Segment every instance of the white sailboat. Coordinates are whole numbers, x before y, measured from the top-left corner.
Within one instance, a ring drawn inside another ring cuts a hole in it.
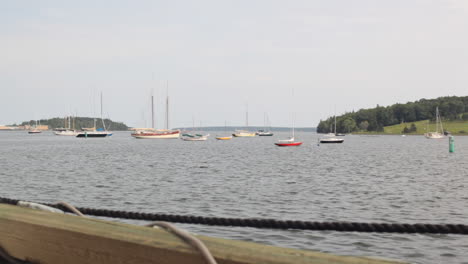
[[[268,117],[266,113],[264,113],[264,129],[259,130],[255,133],[259,136],[273,136],[273,133],[271,131],[271,126]],[[268,129],[267,130],[267,125],[270,128]]]
[[[319,142],[322,143],[343,143],[344,141],[344,139],[342,138],[337,138],[336,135],[336,114],[334,117],[334,133],[328,133],[325,137],[321,138],[320,138]]]
[[[71,122],[72,118],[71,116],[67,116],[66,118],[65,116],[65,124],[64,128],[58,128],[54,129],[54,134],[58,136],[76,136],[78,133],[79,132],[75,130],[74,125],[74,120],[73,123],[73,130],[72,127]]]
[[[232,136],[237,137],[255,137],[256,135],[256,133],[255,132],[251,132],[247,130],[237,130],[232,135]],[[246,129],[248,128],[248,107],[247,105],[246,118]]]
[[[428,132],[424,134],[425,137],[429,139],[439,139],[444,137],[444,132],[440,116],[439,111],[437,106],[436,109],[436,131],[434,132]]]
[[[173,130],[169,129],[169,96],[167,96],[166,101],[166,129],[155,129],[154,114],[154,100],[153,96],[151,96],[152,118],[152,129],[138,130],[131,134],[132,137],[139,139],[176,139],[180,137],[180,131],[178,130]]]

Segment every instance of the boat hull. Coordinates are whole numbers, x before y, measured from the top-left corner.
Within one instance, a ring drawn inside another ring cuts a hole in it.
[[[333,143],[337,144],[345,142],[344,141],[344,139],[322,139],[321,138],[320,143]]]
[[[187,141],[206,141],[207,139],[207,137],[195,137],[193,138],[181,138],[182,140]]]
[[[138,133],[132,134],[132,136],[138,139],[176,139],[180,137],[180,131],[175,131],[171,132],[161,132],[163,133],[158,132],[152,133],[153,132],[148,132]]]
[[[77,138],[100,138],[112,136],[112,133],[106,132],[81,132],[76,135]]]
[[[444,138],[444,135],[440,133],[435,132],[431,132],[429,133],[425,133],[424,136],[428,139],[439,139]]]
[[[78,134],[78,132],[69,130],[70,131],[55,131],[54,134],[58,136],[77,136]]]
[[[216,137],[217,140],[228,140],[232,139],[232,137]]]
[[[273,133],[257,133],[258,136],[273,136]]]
[[[232,134],[232,136],[237,137],[254,137],[256,136],[255,133],[234,133],[236,134]]]
[[[303,142],[288,142],[280,143],[282,142],[278,142],[274,144],[281,147],[299,146],[302,145]]]

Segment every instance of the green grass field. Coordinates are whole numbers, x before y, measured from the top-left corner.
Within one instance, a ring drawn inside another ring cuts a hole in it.
[[[411,124],[414,123],[418,131],[411,133],[405,133],[408,134],[423,134],[429,131],[435,131],[435,122],[428,123],[427,119],[422,121],[420,121],[408,123],[404,123],[396,125],[384,127],[384,134],[403,134],[403,130],[405,126],[410,128]],[[468,121],[444,121],[443,126],[444,130],[448,131],[455,135],[468,135]],[[461,131],[465,131],[464,133]]]

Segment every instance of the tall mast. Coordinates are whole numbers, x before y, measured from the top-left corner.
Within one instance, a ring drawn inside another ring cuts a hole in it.
[[[168,85],[168,81],[167,79],[166,84],[167,97],[166,100],[166,129],[169,129],[169,102]]]
[[[104,131],[105,130],[107,130],[105,126],[105,124],[103,118],[103,96],[101,91],[100,101],[101,105],[100,108],[101,112],[100,116],[101,114],[101,119]]]
[[[294,140],[295,136],[295,116],[293,113],[292,124],[292,137]]]
[[[248,104],[246,104],[246,128],[248,128]]]
[[[336,115],[335,113],[334,120],[334,132],[336,135]]]
[[[151,99],[151,109],[152,123],[152,127],[153,129],[155,128],[154,111],[154,98],[152,94]]]

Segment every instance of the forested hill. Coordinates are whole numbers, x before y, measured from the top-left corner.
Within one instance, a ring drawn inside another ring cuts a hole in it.
[[[453,96],[449,97],[441,97],[434,99],[423,99],[413,102],[409,102],[405,104],[396,104],[384,107],[380,106],[370,109],[362,109],[356,112],[351,112],[337,117],[337,133],[347,133],[359,131],[365,132],[367,131],[382,132],[384,127],[387,126],[424,120],[435,120],[436,107],[438,107],[442,119],[454,121],[457,120],[468,120],[468,114],[464,114],[468,111],[468,96],[462,97]],[[333,115],[327,119],[320,121],[317,127],[317,133],[327,133],[332,132],[334,121]]]
[[[89,128],[94,127],[94,118],[86,117],[73,117],[71,122],[73,128],[73,124],[76,129]],[[62,128],[66,126],[64,118],[53,118],[49,119],[42,119],[37,121],[42,125],[48,125],[50,129],[58,128]],[[109,119],[103,119],[107,129],[111,130],[118,131],[128,130],[128,126],[121,122],[115,122]],[[25,121],[20,125],[35,125],[36,120],[32,120],[30,121]],[[96,119],[96,128],[103,128],[101,119]]]

